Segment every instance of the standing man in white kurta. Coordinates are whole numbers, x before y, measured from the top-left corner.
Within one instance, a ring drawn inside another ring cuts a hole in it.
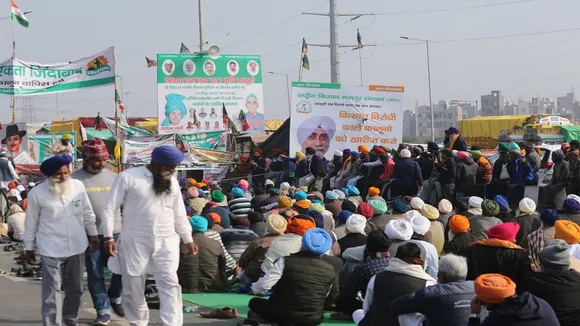
[[[104,246],[111,256],[118,254],[121,268],[123,287],[123,305],[126,317],[131,326],[147,326],[149,321],[149,313],[144,294],[147,273],[153,273],[159,291],[161,320],[164,326],[183,326],[182,294],[177,275],[179,260],[180,237],[191,254],[197,254],[197,248],[192,239],[192,230],[186,215],[185,208],[177,179],[173,176],[178,164],[182,162],[184,156],[182,152],[171,146],[159,146],[152,151],[151,165],[129,169],[119,174],[113,183],[103,217]],[[115,212],[123,205],[123,218],[118,253],[113,237]]]
[[[63,324],[69,326],[77,325],[78,317],[83,291],[82,283],[85,266],[85,253],[90,241],[91,251],[98,250],[98,243],[96,219],[84,185],[79,181],[70,178],[69,166],[72,160],[70,155],[52,157],[44,161],[40,167],[40,171],[49,178],[45,182],[33,188],[28,195],[28,205],[26,211],[23,240],[25,247],[26,255],[29,260],[35,261],[35,241],[42,259],[42,315],[44,326],[59,326]]]

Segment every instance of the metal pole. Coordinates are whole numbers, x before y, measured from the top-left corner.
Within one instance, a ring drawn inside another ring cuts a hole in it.
[[[338,37],[338,27],[336,21],[337,13],[337,9],[336,0],[330,0],[330,10],[329,14],[330,22],[330,50],[331,72],[331,83],[340,83],[340,74],[339,51],[339,44],[337,43]]]
[[[14,21],[12,18],[11,22],[12,36],[12,67],[14,64],[14,60],[16,56],[15,33],[14,35]],[[14,88],[12,98],[12,123],[16,123],[16,99],[15,94],[16,88]]]
[[[204,43],[203,32],[202,10],[202,0],[198,0],[198,11],[199,31],[199,51],[202,52],[203,50]]]
[[[55,94],[56,106],[56,112],[57,116],[56,120],[59,120],[59,105],[58,98],[58,94],[59,93]]]
[[[289,74],[286,74],[287,90],[287,98],[288,104],[289,116],[290,118],[291,112],[291,90],[290,83]]]
[[[363,73],[362,56],[362,48],[360,48],[359,51],[359,61],[360,75],[360,79],[361,87],[363,84]]]
[[[429,40],[425,40],[426,44],[427,58],[428,78],[429,98],[430,106],[429,104],[430,109],[431,119],[431,126],[432,140],[434,143],[435,139],[434,120],[433,102],[432,99],[431,82],[430,63],[429,44]]]

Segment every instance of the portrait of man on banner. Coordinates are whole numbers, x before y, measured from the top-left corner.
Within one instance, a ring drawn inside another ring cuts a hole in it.
[[[311,147],[316,150],[316,155],[323,158],[330,147],[332,139],[336,130],[336,125],[333,119],[327,116],[315,116],[304,121],[299,125],[296,137],[301,149],[302,153],[306,153],[306,148]]]
[[[28,152],[28,140],[26,128],[26,123],[19,123],[17,124],[12,124],[8,125],[2,130],[0,130],[0,136],[2,145],[2,149],[6,149],[13,158],[17,157],[20,153],[24,152]]]

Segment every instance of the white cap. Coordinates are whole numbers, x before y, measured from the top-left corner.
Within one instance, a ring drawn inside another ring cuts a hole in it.
[[[334,152],[334,156],[341,157],[343,156],[343,152],[339,150],[335,150]]]
[[[28,186],[31,188],[35,187],[36,184],[34,182],[30,182],[29,181]]]
[[[483,200],[481,197],[473,196],[471,196],[468,201],[469,206],[470,206],[474,208],[481,208],[481,203],[482,205]]]
[[[411,152],[407,149],[402,149],[400,153],[401,157],[404,158],[410,158],[411,156]]]

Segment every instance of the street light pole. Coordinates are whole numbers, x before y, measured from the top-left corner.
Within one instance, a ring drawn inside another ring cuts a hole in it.
[[[286,76],[287,90],[287,99],[289,118],[291,114],[291,89],[290,78],[289,74],[283,74],[272,72],[270,70],[269,74],[276,75]]]
[[[426,46],[427,62],[428,86],[429,96],[429,104],[431,119],[431,127],[432,141],[435,141],[434,118],[433,103],[432,98],[431,81],[430,64],[429,41],[428,39],[418,39],[401,36],[400,38],[403,39],[415,41],[425,42]]]

